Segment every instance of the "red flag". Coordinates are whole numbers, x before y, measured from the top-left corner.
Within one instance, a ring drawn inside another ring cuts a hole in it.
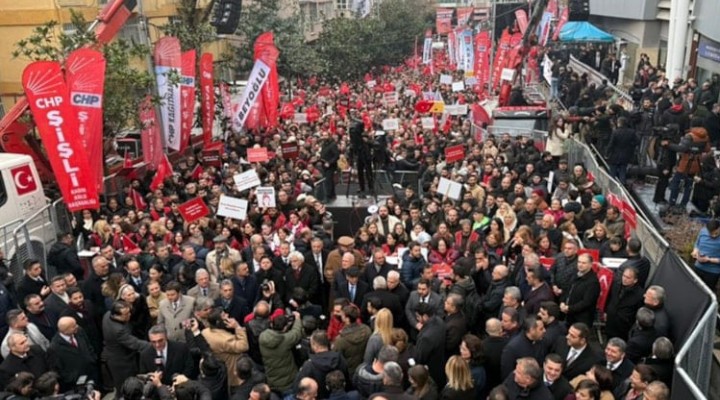
[[[479,126],[486,125],[490,124],[491,119],[486,110],[479,104],[476,103],[471,105],[471,110],[473,123]]]
[[[88,155],[83,146],[79,135],[77,118],[71,107],[68,88],[63,78],[61,66],[58,62],[38,61],[27,66],[23,72],[22,83],[37,127],[44,145],[58,185],[68,208],[72,212],[88,209],[99,209],[99,199],[95,177],[91,174]]]
[[[191,174],[191,178],[194,180],[199,180],[204,170],[202,166],[198,164],[196,164]]]
[[[141,138],[143,150],[143,158],[145,163],[149,165],[151,170],[155,170],[162,162],[163,153],[162,143],[162,139],[155,109],[149,94],[141,104],[139,110],[139,116],[142,124],[141,133]]]
[[[129,169],[133,168],[133,164],[132,160],[128,151],[127,150],[125,151],[123,167],[125,169]]]
[[[129,254],[139,254],[141,250],[135,242],[125,235],[122,235],[121,239],[124,252],[124,253]]]
[[[158,189],[159,185],[163,183],[166,178],[173,175],[173,171],[172,166],[169,161],[166,155],[164,155],[163,160],[158,167],[154,177],[150,185],[151,190],[155,190]]]
[[[97,184],[98,192],[102,193],[104,189],[103,180],[103,102],[104,82],[106,62],[102,53],[93,49],[83,48],[74,51],[69,55],[65,65],[67,83],[70,91],[71,102],[78,121],[78,131],[87,154],[90,167],[90,173]]]
[[[225,118],[230,118],[232,115],[232,107],[230,93],[229,88],[226,82],[220,82],[219,86],[221,97],[223,108],[223,113]]]
[[[343,82],[340,87],[340,93],[343,95],[349,95],[350,93],[350,89],[348,84],[344,82]]]
[[[279,91],[279,81],[277,69],[277,61],[279,56],[279,52],[274,43],[274,37],[272,32],[265,32],[256,39],[254,51],[255,59],[259,59],[265,63],[270,69],[270,73],[266,82],[261,90],[263,105],[263,110],[264,120],[261,116],[261,126],[273,128],[278,126],[278,118],[279,100],[280,96]]]
[[[498,49],[495,58],[493,68],[493,86],[492,90],[495,90],[499,86],[502,70],[506,62],[506,59],[511,49],[511,36],[508,29],[505,28],[498,44]]]
[[[434,104],[434,102],[433,101],[425,100],[419,100],[415,105],[415,111],[419,112],[420,113],[425,113],[429,112],[432,108]]]
[[[138,210],[143,210],[147,209],[147,204],[142,195],[134,189],[131,189],[130,194],[132,199],[135,206]]]
[[[474,73],[478,85],[481,89],[489,82],[490,68],[490,50],[492,44],[490,38],[489,31],[481,31],[476,37],[475,42]]]
[[[194,122],[195,110],[195,87],[196,65],[196,53],[194,49],[186,52],[182,53],[181,80],[181,133],[180,152],[183,152],[189,144],[192,127]]]
[[[308,123],[313,123],[320,119],[320,111],[316,104],[314,105],[309,107],[305,110],[307,118]]]
[[[280,118],[288,120],[289,119],[293,119],[295,112],[295,108],[293,104],[291,103],[284,103],[281,107],[280,114]]]
[[[201,104],[203,127],[203,142],[206,147],[212,143],[212,134],[215,116],[215,111],[214,74],[213,53],[205,53],[201,56],[200,69]]]

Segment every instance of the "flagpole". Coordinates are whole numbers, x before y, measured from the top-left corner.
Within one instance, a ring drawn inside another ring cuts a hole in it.
[[[495,58],[496,52],[496,48],[497,44],[495,39],[496,17],[496,0],[491,1],[492,6],[491,10],[491,30],[490,35],[491,35],[490,58],[490,71],[488,83],[488,95],[492,96],[494,84],[493,80],[494,76],[493,69]]]

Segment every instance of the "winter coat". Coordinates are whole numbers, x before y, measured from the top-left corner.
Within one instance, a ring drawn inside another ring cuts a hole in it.
[[[608,159],[608,163],[611,165],[627,165],[632,161],[639,143],[639,137],[634,129],[626,128],[618,128],[612,133],[606,152]]]
[[[260,349],[263,361],[266,368],[266,376],[268,385],[275,391],[284,392],[291,388],[294,378],[298,371],[298,368],[294,361],[292,350],[302,337],[302,324],[300,319],[296,318],[291,329],[287,332],[283,333],[272,329],[268,329],[261,333],[259,339]]]
[[[556,258],[554,263],[550,270],[551,284],[558,287],[562,290],[562,296],[566,295],[570,288],[573,280],[577,272],[577,255],[571,259],[568,259],[563,253]]]
[[[366,325],[361,323],[354,323],[343,328],[333,344],[333,349],[341,353],[346,360],[348,371],[354,373],[358,366],[362,363],[365,350],[365,348],[372,333],[370,328]]]
[[[329,395],[326,385],[326,376],[331,372],[337,370],[341,371],[345,377],[347,382],[350,378],[346,361],[342,354],[336,351],[324,351],[315,354],[311,354],[309,359],[305,362],[296,376],[293,385],[293,391],[297,393],[301,380],[306,377],[313,378],[318,385],[318,398],[325,398]]]
[[[568,306],[568,311],[566,317],[566,322],[570,325],[577,322],[583,322],[588,326],[592,326],[594,321],[597,303],[600,293],[600,286],[598,278],[595,272],[591,270],[581,276],[575,276],[569,291],[564,291],[561,298]]]
[[[701,160],[702,154],[709,152],[710,148],[709,136],[705,128],[699,127],[693,127],[688,134],[683,137],[678,145],[673,145],[667,146],[672,150],[681,153],[680,159],[678,163],[677,172],[685,174],[694,175],[700,172],[701,168]]]
[[[231,333],[223,329],[207,328],[202,331],[202,335],[207,342],[210,348],[214,354],[219,360],[224,362],[228,371],[234,371],[237,362],[249,349],[247,334],[244,329],[235,333]],[[230,386],[235,386],[240,384],[239,378],[233,373],[228,375],[228,382]]]
[[[546,151],[550,152],[553,157],[559,157],[565,154],[564,143],[571,135],[571,124],[565,123],[564,129],[559,127],[554,127],[549,133],[546,144]]]
[[[410,255],[410,251],[406,251],[402,257],[402,269],[400,270],[402,281],[408,288],[415,288],[421,276],[423,267],[427,264],[427,262],[424,257],[415,258]]]
[[[611,286],[606,303],[606,331],[609,337],[618,337],[622,339],[627,339],[628,333],[634,322],[637,310],[642,306],[644,292],[643,287],[637,284],[631,287],[624,287],[620,281],[615,281]]]

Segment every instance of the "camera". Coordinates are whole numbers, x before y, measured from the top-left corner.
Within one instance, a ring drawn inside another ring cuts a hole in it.
[[[270,281],[266,279],[261,283],[260,288],[261,286],[261,291],[269,291],[271,290]]]
[[[676,124],[669,124],[666,126],[658,126],[652,128],[654,135],[658,136],[662,140],[675,140],[675,139],[679,133],[679,126]]]
[[[87,375],[83,375],[78,378],[76,382],[75,387],[71,392],[64,395],[63,398],[65,400],[77,400],[92,399],[94,398],[95,384],[93,380],[88,380]]]

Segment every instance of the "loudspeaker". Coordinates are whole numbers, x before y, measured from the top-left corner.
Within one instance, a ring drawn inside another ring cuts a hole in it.
[[[242,0],[219,0],[214,4],[213,16],[210,22],[211,25],[216,27],[216,32],[219,34],[234,34],[238,27],[242,5]]]
[[[588,21],[590,13],[590,9],[589,0],[569,0],[568,7],[569,5],[569,21]]]

